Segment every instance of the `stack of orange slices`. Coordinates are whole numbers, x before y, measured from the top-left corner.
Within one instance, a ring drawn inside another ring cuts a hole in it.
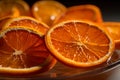
[[[50,69],[55,65],[56,61],[50,54],[49,50],[46,47],[44,40],[44,36],[47,30],[48,30],[48,26],[47,25],[32,18],[28,17],[15,17],[17,18],[12,18],[8,20],[6,24],[3,26],[1,31],[0,32],[0,74],[18,75],[28,75],[46,71]]]
[[[0,19],[0,75],[31,75],[36,74],[47,71],[51,69],[55,66],[57,60],[64,64],[68,66],[80,68],[87,67],[91,67],[99,65],[105,62],[111,57],[113,53],[116,48],[116,44],[119,42],[118,35],[120,39],[120,37],[118,33],[120,30],[116,33],[116,29],[119,29],[117,28],[113,28],[116,24],[116,23],[108,23],[103,21],[100,9],[97,6],[88,4],[88,5],[73,6],[69,8],[67,8],[63,5],[53,1],[45,1],[39,2],[39,0],[37,4],[37,2],[33,5],[32,9],[32,13],[34,17],[22,16],[21,16],[22,14],[17,7],[13,8],[18,11],[21,15],[16,15],[17,13],[16,11],[14,12],[16,16],[6,15]],[[42,11],[35,12],[38,8],[45,9],[46,9],[46,12],[41,12]],[[48,11],[47,10],[51,8],[49,6],[54,7],[51,12],[47,15]],[[22,11],[26,13],[27,9],[24,5],[24,7],[25,11]],[[43,15],[44,14],[46,13],[45,20]],[[54,20],[50,20],[50,17],[54,18]],[[120,26],[120,24],[117,23],[117,27],[118,26]],[[43,8],[43,5],[50,5],[48,6],[44,6]],[[59,11],[55,8],[58,7]],[[18,1],[21,3],[22,1],[23,0]],[[117,37],[114,36],[117,34]]]

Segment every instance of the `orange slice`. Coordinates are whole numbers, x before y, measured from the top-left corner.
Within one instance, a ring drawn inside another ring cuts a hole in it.
[[[13,17],[10,16],[7,16],[0,18],[0,31],[2,29],[4,24],[10,19]]]
[[[13,16],[14,17],[21,16],[25,15],[23,16],[29,16],[30,14],[30,9],[28,4],[23,0],[1,0],[0,3],[0,11],[1,15],[0,13],[0,18],[7,16]]]
[[[12,18],[7,21],[6,22],[4,25],[3,29],[7,27],[18,26],[28,26],[34,28],[36,28],[42,33],[40,34],[45,35],[49,28],[46,24],[31,17],[25,16],[21,16],[13,18]]]
[[[44,22],[50,26],[51,26],[54,20],[66,11],[66,7],[62,4],[56,1],[48,0],[46,1],[38,1],[35,3],[34,3],[32,7],[32,13],[34,18],[35,16],[35,18]]]
[[[46,28],[46,26],[39,22],[40,23],[38,23],[33,20],[33,21],[28,19],[24,19],[22,18],[21,20],[19,19],[15,21],[12,19],[13,22],[9,22],[8,20],[8,24],[3,26],[5,27],[1,30],[0,35],[0,74],[3,75],[33,75],[39,73],[44,72],[51,69],[55,65],[56,61],[50,54],[49,50],[46,47],[44,40],[44,35],[46,33],[40,31],[42,30],[38,29],[38,27],[31,27],[34,23],[34,26],[40,26],[44,27],[40,29]],[[14,23],[15,22],[19,24],[17,25],[12,23]],[[11,25],[7,25],[10,23],[11,23]],[[21,22],[25,20],[25,22]],[[31,26],[29,26],[30,24]],[[7,26],[9,27],[6,27]]]
[[[73,20],[69,20],[56,25],[51,28],[50,29],[46,35],[45,37],[45,41],[48,48],[51,52],[53,56],[55,56],[56,59],[69,66],[80,67],[89,67],[97,65],[102,63],[106,61],[112,54],[114,50],[114,42],[110,35],[105,28],[100,25],[87,21]]]
[[[69,7],[67,11],[59,18],[53,23],[56,23],[67,20],[79,20],[84,19],[92,21],[98,23],[102,23],[103,22],[100,9],[98,9],[100,8],[94,5],[88,4],[83,4],[85,5],[81,5],[73,6]]]
[[[107,28],[115,42],[115,45],[116,49],[120,49],[120,22],[104,22],[103,25]]]

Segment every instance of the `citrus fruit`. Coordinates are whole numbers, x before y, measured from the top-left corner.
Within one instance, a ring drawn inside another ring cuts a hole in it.
[[[48,30],[49,28],[46,24],[31,17],[25,16],[17,16],[19,17],[12,18],[7,21],[6,22],[4,25],[4,27],[2,27],[3,29],[7,27],[18,26],[27,26],[31,27],[36,28],[40,31],[42,35],[46,35],[45,34]]]
[[[10,16],[7,16],[0,18],[0,30],[4,27],[2,27],[9,19],[13,18]]]
[[[103,25],[107,28],[115,42],[115,45],[116,49],[120,49],[120,22],[104,22]]]
[[[38,1],[34,3],[32,7],[32,13],[34,18],[35,16],[35,18],[44,22],[50,26],[51,26],[54,20],[66,11],[66,7],[62,4],[57,1],[50,0],[44,1],[46,0],[42,1]]]
[[[67,20],[79,20],[84,19],[92,21],[98,23],[102,23],[102,19],[101,12],[99,8],[99,7],[96,6],[91,4],[84,4],[82,5],[78,5],[69,7],[67,10],[60,18],[56,19],[57,20],[53,23],[56,23]]]
[[[0,18],[7,16],[11,16],[15,17],[20,16],[22,15],[23,17],[23,15],[26,16],[30,15],[30,9],[28,4],[23,0],[0,0],[0,11],[1,15],[0,13]]]
[[[44,40],[44,32],[41,32],[37,27],[23,26],[23,24],[21,25],[19,25],[20,23],[17,25],[12,25],[11,23],[11,26],[3,28],[0,32],[0,74],[3,75],[18,75],[16,76],[25,75],[32,75],[43,72],[50,70],[55,65],[56,61],[50,54],[49,50],[46,47]],[[38,26],[47,27],[41,23],[38,24],[37,22],[31,21],[32,22],[37,26],[40,25]],[[31,24],[32,26],[32,23],[29,23],[29,19],[27,23],[26,21],[26,25],[28,22],[29,26]],[[26,20],[25,18],[23,21]],[[20,19],[18,22],[17,23],[20,21],[21,22]],[[8,25],[3,25],[6,26]],[[8,22],[9,24],[9,21]]]
[[[70,21],[66,21],[53,26],[54,27],[50,28],[45,37],[45,42],[48,48],[51,52],[54,57],[61,62],[69,66],[78,67],[88,67],[95,66],[99,64],[104,63],[112,54],[114,50],[114,41],[111,37],[110,35],[104,27],[100,25],[96,24],[92,22],[79,20],[68,20]]]

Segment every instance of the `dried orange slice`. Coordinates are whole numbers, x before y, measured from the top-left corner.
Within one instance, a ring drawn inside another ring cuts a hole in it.
[[[43,35],[45,35],[49,28],[46,24],[31,17],[25,16],[20,16],[18,17],[12,18],[7,21],[6,22],[3,26],[5,26],[1,28],[3,29],[7,27],[18,26],[28,26],[33,28],[37,28],[41,33]]]
[[[81,5],[73,6],[69,7],[65,13],[53,23],[56,23],[67,20],[79,20],[84,19],[92,21],[98,23],[102,23],[103,22],[100,9],[98,9],[100,8],[94,5],[88,4],[83,4],[85,5]]]
[[[48,1],[37,1],[37,2],[33,4],[32,9],[33,18],[34,16],[35,18],[44,22],[50,26],[51,26],[54,20],[66,11],[66,7],[62,4],[56,1],[50,0],[46,0]]]
[[[0,13],[0,18],[7,16],[13,16],[14,17],[21,16],[25,15],[23,16],[29,16],[30,14],[30,9],[28,4],[23,0],[1,0],[0,3],[0,11],[1,15]]]
[[[80,67],[89,67],[97,65],[102,63],[106,61],[112,54],[114,50],[114,41],[111,37],[110,35],[105,28],[100,25],[87,21],[73,20],[69,20],[56,25],[51,28],[50,29],[46,35],[45,37],[45,41],[48,48],[51,52],[53,56],[55,56],[56,59],[69,66]]]
[[[10,16],[7,16],[0,18],[0,31],[2,29],[4,24],[10,19],[13,17]]]
[[[120,49],[120,22],[104,22],[103,25],[107,28],[115,42],[115,45],[116,49]]]
[[[37,25],[44,27],[40,29],[46,28],[46,26],[41,23],[38,24],[38,23],[34,21],[30,21],[25,19],[21,19],[22,20],[14,21],[10,24],[12,25],[4,25],[6,26],[1,30],[0,35],[0,74],[3,75],[18,75],[16,76],[23,75],[32,75],[49,70],[55,65],[56,61],[50,54],[49,50],[46,47],[44,40],[44,32],[40,32],[42,31],[37,27],[33,27],[27,26],[27,24],[30,25],[39,26]],[[25,20],[26,22],[25,27],[23,23],[21,22]],[[12,23],[14,23],[15,22],[19,23],[18,25]],[[5,27],[7,26],[9,26],[10,27]],[[21,24],[22,24],[23,25],[19,25]],[[32,23],[29,23],[30,22]]]

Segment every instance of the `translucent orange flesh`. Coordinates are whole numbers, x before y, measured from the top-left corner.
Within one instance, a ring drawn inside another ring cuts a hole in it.
[[[47,57],[49,56],[49,51],[48,53],[46,46],[45,48],[45,44],[43,38],[41,38],[37,35],[24,30],[13,30],[9,31],[2,36],[4,37],[0,37],[0,66],[3,67],[21,68],[27,68],[40,65],[44,63]]]
[[[42,20],[44,22],[49,25],[51,25],[54,20],[56,17],[57,16],[60,14],[60,10],[58,9],[54,6],[40,6],[42,7],[38,6],[38,9],[37,7],[36,5],[36,7],[38,10],[35,10],[34,13],[36,13],[37,16],[35,16],[38,20]]]
[[[37,2],[33,5],[32,10],[33,16],[39,20],[43,21],[44,22],[50,26],[52,25],[54,20],[66,11],[66,7],[60,3],[55,1],[39,1]]]
[[[75,22],[77,23],[68,23],[66,24],[62,27],[58,27],[53,30],[55,31],[51,33],[52,43],[52,44],[59,53],[63,56],[70,59],[75,61],[78,62],[90,62],[98,60],[102,57],[105,56],[109,49],[108,50],[109,46],[109,42],[110,42],[107,36],[100,30],[93,26],[92,26],[85,24],[79,23]]]

